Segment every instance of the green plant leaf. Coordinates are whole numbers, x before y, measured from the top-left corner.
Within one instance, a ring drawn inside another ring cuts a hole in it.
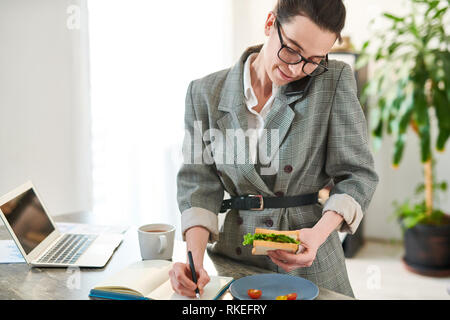
[[[414,110],[414,95],[415,94],[411,93],[405,97],[401,95],[397,97],[397,102],[400,106],[400,111],[398,120],[399,122],[399,132],[401,133],[405,133],[410,123],[412,114]]]
[[[370,40],[366,40],[363,44],[361,50],[363,53],[364,53],[367,48],[368,48],[370,44]]]
[[[430,122],[428,112],[428,108],[426,98],[424,91],[424,87],[419,87],[418,84],[414,91],[414,99],[415,119],[418,125],[419,129],[419,134],[421,150],[421,161],[424,162],[428,161],[431,157],[431,145],[430,126]]]
[[[396,51],[396,49],[402,45],[403,44],[399,42],[395,42],[391,44],[390,44],[388,48],[388,54],[391,55]]]
[[[437,183],[433,183],[432,188],[434,190],[446,191],[447,189],[447,182],[443,181],[445,182]],[[425,184],[423,183],[421,183],[417,185],[415,189],[415,196],[423,194],[425,190]]]
[[[450,130],[444,129],[440,129],[436,143],[436,149],[439,151],[443,152],[445,149],[445,145],[448,140],[450,136]]]
[[[429,216],[426,216],[423,221],[428,224],[440,225],[441,224],[445,214],[442,210],[436,209],[434,209]]]
[[[383,54],[384,49],[385,48],[381,47],[377,50],[377,53],[375,55],[375,61],[377,61],[384,58],[385,56]]]
[[[430,12],[434,10],[439,4],[440,1],[439,0],[435,0],[435,1],[428,2],[429,7],[428,8],[426,11],[425,16],[428,16]]]
[[[383,121],[380,119],[379,118],[378,124],[374,130],[373,131],[373,135],[378,138],[382,138],[383,132]]]
[[[408,216],[403,219],[404,224],[406,228],[411,228],[415,226],[420,222],[423,221],[426,216],[425,214],[420,214],[422,215],[412,216]]]
[[[405,134],[399,134],[395,142],[394,147],[393,164],[394,166],[398,166],[401,161],[405,145],[405,143],[406,139]]]
[[[445,14],[448,8],[448,6],[447,6],[445,7],[444,7],[438,10],[437,11],[432,18],[434,21],[434,19],[438,19]]]
[[[383,13],[383,16],[396,22],[403,22],[404,20],[404,18],[395,16],[395,15],[387,13]]]
[[[430,127],[429,125],[419,126],[420,137],[421,155],[421,160],[423,164],[431,158],[431,144]]]
[[[415,191],[415,195],[419,195],[423,193],[425,189],[425,185],[424,183],[420,183],[416,188]]]
[[[450,102],[447,97],[446,93],[442,90],[436,87],[435,86],[433,91],[432,96],[433,103],[436,111],[436,115],[438,122],[439,132],[438,137],[436,143],[436,148],[441,151],[444,150],[447,141],[450,135]]]

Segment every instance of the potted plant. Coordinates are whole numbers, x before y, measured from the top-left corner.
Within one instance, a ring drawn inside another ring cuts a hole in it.
[[[442,276],[450,276],[450,217],[435,206],[437,191],[447,192],[447,183],[436,181],[433,171],[433,155],[434,145],[438,152],[442,152],[450,135],[450,66],[449,37],[446,33],[445,26],[450,0],[409,0],[411,12],[403,16],[383,12],[382,18],[388,20],[390,29],[376,32],[374,37],[364,43],[356,66],[357,70],[371,61],[375,61],[375,73],[362,89],[361,103],[372,106],[370,115],[372,135],[375,149],[379,148],[384,133],[391,135],[395,141],[392,162],[394,168],[400,165],[409,127],[417,134],[420,142],[420,157],[424,171],[424,183],[417,187],[415,197],[421,200],[414,204],[408,200],[402,204],[395,203],[395,215],[398,219],[404,232],[405,255],[403,261],[409,270],[427,275]],[[434,116],[437,120],[438,135],[436,141],[432,143],[432,126],[430,120]]]

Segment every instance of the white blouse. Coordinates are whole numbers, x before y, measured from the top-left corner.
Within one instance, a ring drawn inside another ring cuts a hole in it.
[[[250,131],[249,140],[249,156],[252,161],[251,163],[256,163],[257,147],[257,143],[263,132],[265,118],[269,112],[273,104],[274,98],[279,88],[276,84],[272,84],[272,94],[259,113],[252,108],[258,105],[258,101],[251,84],[251,79],[250,66],[258,54],[253,52],[247,59],[244,65],[243,81],[244,85],[244,93],[246,105],[250,113],[248,115],[248,129],[255,129],[254,131]],[[265,156],[267,152],[262,152],[261,156]]]

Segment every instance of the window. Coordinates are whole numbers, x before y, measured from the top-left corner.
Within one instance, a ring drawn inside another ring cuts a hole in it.
[[[89,21],[91,87],[94,215],[109,224],[129,221],[130,225],[159,222],[173,223],[180,230],[180,215],[176,199],[176,175],[182,160],[181,148],[184,132],[184,113],[186,92],[190,81],[231,66],[230,22],[231,2],[227,0],[154,1],[122,0],[105,1],[92,0],[88,1]]]

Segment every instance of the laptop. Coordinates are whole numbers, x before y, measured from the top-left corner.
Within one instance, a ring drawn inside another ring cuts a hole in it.
[[[70,266],[85,267],[104,267],[123,239],[123,234],[73,234],[60,232],[48,213],[31,180],[0,198],[0,216],[28,264],[34,267],[66,267]]]

